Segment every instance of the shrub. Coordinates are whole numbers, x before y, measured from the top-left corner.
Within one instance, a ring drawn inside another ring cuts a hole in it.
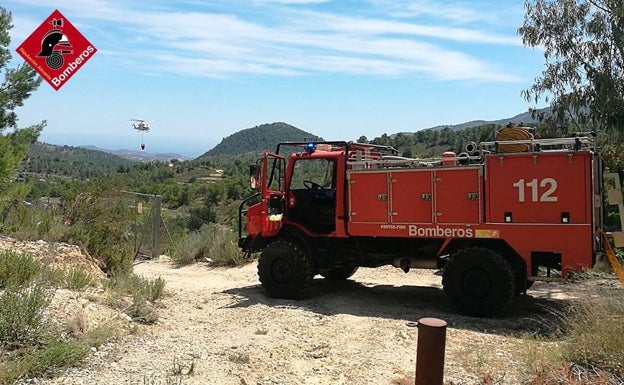
[[[127,205],[125,200],[121,198],[121,194],[113,182],[102,179],[97,179],[88,182],[82,189],[84,192],[79,193],[72,191],[65,193],[61,200],[60,209],[68,225],[63,241],[85,247],[90,253],[103,262],[105,271],[110,275],[125,274],[131,271],[134,255],[132,248],[127,239],[127,232],[133,223],[134,215]]]
[[[194,358],[187,363],[181,362],[181,360],[177,358],[174,358],[171,373],[174,376],[178,376],[185,375],[190,376],[194,374],[195,364]]]
[[[74,366],[89,354],[89,348],[87,344],[73,340],[69,340],[53,339],[41,348],[33,348],[23,349],[14,357],[7,362],[0,366],[0,384],[13,384],[16,380],[25,376],[41,376],[53,373],[56,370],[69,367]]]
[[[135,286],[137,294],[149,301],[153,302],[162,297],[164,293],[165,283],[164,279],[160,277],[153,279],[148,279],[138,276],[134,275],[135,279]]]
[[[108,287],[120,292],[134,296],[141,297],[151,302],[153,302],[162,297],[164,293],[165,283],[164,279],[160,277],[153,279],[146,278],[135,274],[128,274],[128,275],[111,278],[108,282]]]
[[[19,202],[21,203],[5,206],[4,210],[5,214],[2,222],[0,222],[0,229],[4,232],[10,234],[16,238],[27,240],[44,239],[48,241],[57,241],[61,239],[63,234],[66,230],[59,212],[52,208],[46,207],[39,202],[28,203],[24,202]]]
[[[41,264],[35,260],[33,256],[28,254],[19,253],[12,251],[4,251],[0,253],[0,288],[9,287],[21,287],[29,285],[39,274],[41,270]]]
[[[173,261],[178,265],[185,265],[203,259],[210,259],[215,266],[235,266],[240,265],[246,262],[238,248],[236,235],[229,228],[215,224],[209,224],[202,227],[199,232],[196,232],[189,235],[178,245],[172,256]]]
[[[194,232],[184,237],[174,249],[171,257],[174,263],[178,266],[188,265],[204,258],[205,249],[203,240],[200,232]]]
[[[231,362],[239,364],[249,364],[250,362],[250,357],[248,353],[240,352],[236,352],[234,353],[233,353],[228,356],[228,360]]]
[[[13,204],[3,204],[0,200],[0,230],[19,239],[43,239],[56,242],[60,241],[81,246],[87,249],[89,253],[102,261],[107,273],[112,274],[124,274],[131,271],[134,254],[127,238],[127,232],[134,222],[134,213],[129,208],[114,182],[103,178],[92,180],[63,191],[59,207],[52,209],[39,203],[27,204],[15,199]]]
[[[8,287],[0,296],[0,344],[10,349],[21,346],[39,343],[44,336],[45,328],[43,313],[49,301],[49,296],[39,283],[30,287]]]
[[[64,273],[63,282],[66,287],[71,290],[80,290],[86,287],[86,286],[93,285],[93,281],[91,277],[88,272],[83,269],[79,268],[72,268]]]
[[[153,279],[146,278],[133,274],[129,274],[124,276],[115,277],[109,280],[108,286],[116,292],[130,295],[132,298],[132,303],[128,305],[124,300],[113,294],[110,298],[117,302],[117,306],[123,306],[126,313],[136,321],[147,323],[154,323],[158,317],[155,309],[152,303],[159,299],[164,295],[165,281],[160,277]]]
[[[98,347],[102,345],[106,342],[112,339],[120,337],[123,334],[121,330],[123,326],[119,320],[113,320],[108,322],[104,323],[89,331],[82,336],[81,340],[87,344],[92,347]]]
[[[213,241],[208,250],[208,258],[212,260],[213,264],[219,266],[237,266],[247,262],[238,248],[236,236],[228,229],[222,229],[216,233]]]
[[[111,234],[109,230],[101,228],[88,228],[82,225],[74,225],[69,229],[65,239],[63,241],[85,247],[89,252],[102,262],[103,269],[109,276],[124,275],[132,271],[132,266],[134,259],[134,254],[132,250],[132,246],[124,240],[120,239]]]
[[[143,297],[139,295],[134,295],[132,304],[126,312],[134,321],[140,322],[146,324],[151,324],[156,322],[158,318],[158,315],[154,306],[150,303]]]

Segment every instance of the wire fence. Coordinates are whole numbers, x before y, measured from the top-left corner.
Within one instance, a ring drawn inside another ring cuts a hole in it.
[[[135,258],[158,258],[163,248],[173,241],[166,225],[162,218],[162,199],[161,195],[146,194],[135,192],[122,191],[131,197],[128,202],[128,207],[132,209],[134,213],[134,221],[131,226],[132,242],[133,242]]]

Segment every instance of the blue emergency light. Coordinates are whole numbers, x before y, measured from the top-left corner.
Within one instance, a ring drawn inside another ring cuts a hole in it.
[[[314,142],[307,142],[305,146],[305,151],[309,153],[311,153],[315,151],[316,147],[316,143]]]

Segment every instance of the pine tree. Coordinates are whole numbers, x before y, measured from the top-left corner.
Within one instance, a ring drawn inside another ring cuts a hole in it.
[[[30,145],[37,141],[39,135],[46,123],[45,121],[26,128],[19,129],[17,125],[18,119],[14,109],[23,105],[24,101],[37,89],[42,80],[28,64],[23,63],[14,68],[6,68],[12,56],[9,49],[10,37],[9,31],[13,26],[11,13],[0,6],[0,71],[5,75],[0,87],[0,193],[6,189],[8,180],[14,170],[25,156]]]

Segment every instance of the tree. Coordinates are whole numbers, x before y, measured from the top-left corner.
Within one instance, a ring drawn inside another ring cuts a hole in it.
[[[525,98],[536,102],[543,97],[551,106],[559,123],[570,122],[580,128],[589,122],[595,128],[623,132],[624,118],[624,5],[621,0],[526,0],[525,5],[526,12],[523,25],[518,31],[525,45],[532,47],[541,47],[544,51],[545,67],[540,77],[536,78],[531,88],[522,92]]]
[[[40,132],[45,125],[45,121],[33,126],[22,129],[17,128],[18,119],[14,110],[23,105],[24,101],[41,84],[41,79],[29,65],[23,63],[12,69],[6,67],[11,59],[11,54],[8,47],[10,42],[9,30],[13,27],[11,23],[12,19],[11,13],[0,6],[0,71],[4,73],[4,79],[0,86],[0,188],[2,188],[7,178],[25,156],[29,146],[37,140]]]

